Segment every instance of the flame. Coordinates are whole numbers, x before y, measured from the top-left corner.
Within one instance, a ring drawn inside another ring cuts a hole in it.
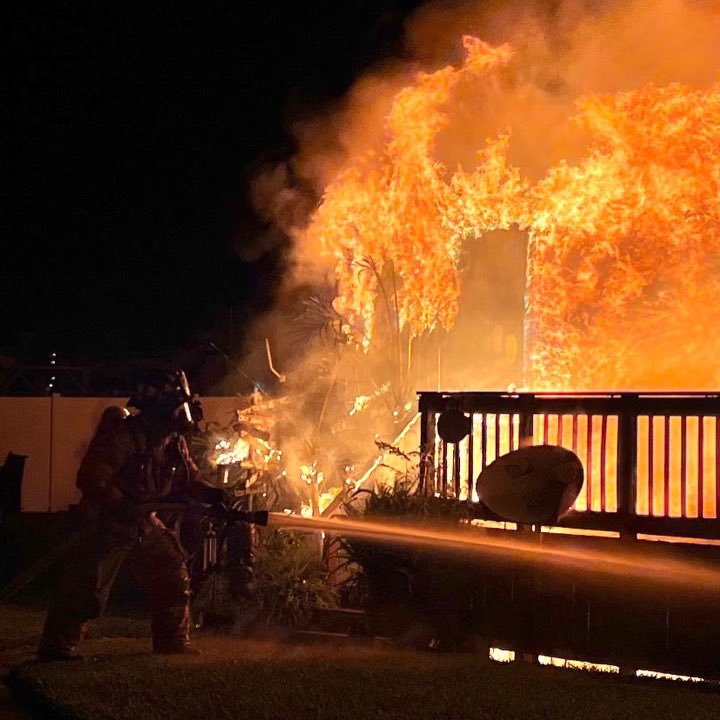
[[[300,466],[300,473],[301,481],[309,487],[310,495],[308,501],[301,504],[300,515],[305,518],[322,515],[344,488],[340,486],[324,488],[325,474],[318,466],[317,461],[310,464],[304,464]],[[354,470],[353,466],[347,466],[345,470],[346,478],[345,482],[347,485],[347,479]]]
[[[240,463],[248,459],[250,452],[250,444],[240,436],[234,443],[227,439],[220,439],[215,446],[215,453],[212,458],[212,462],[216,465],[224,465]]]
[[[493,647],[489,647],[489,658],[497,662],[507,663],[508,662],[513,662],[515,659],[515,652],[511,650],[507,650],[499,648]]]
[[[662,88],[651,86],[610,96],[584,98],[577,120],[589,129],[595,141],[587,157],[575,167],[563,164],[553,169],[533,190],[530,236],[528,294],[530,305],[526,321],[528,383],[539,389],[717,389],[720,373],[716,360],[720,341],[704,329],[716,322],[717,311],[720,216],[719,189],[720,167],[720,86],[701,91],[677,84]],[[656,515],[716,517],[714,445],[705,443],[704,504],[698,499],[698,442],[691,443],[687,459],[687,508],[681,501],[682,460],[679,445],[679,418],[671,418],[667,440],[661,418],[649,420],[655,424],[654,467],[647,458],[649,430],[647,417],[638,424],[638,513]],[[593,488],[592,509],[600,509],[599,489]],[[690,436],[699,419],[688,419]],[[671,450],[664,468],[664,444]],[[596,452],[592,472],[598,475]]]
[[[650,85],[612,95],[588,95],[577,100],[578,113],[567,124],[582,128],[590,139],[583,157],[574,165],[562,160],[534,185],[507,160],[512,129],[491,139],[478,151],[475,169],[448,169],[433,157],[438,134],[447,126],[454,95],[464,83],[487,83],[512,61],[512,50],[507,44],[496,47],[465,36],[463,64],[417,75],[413,83],[396,93],[387,114],[381,147],[352,159],[325,190],[322,203],[311,219],[306,238],[318,243],[334,261],[339,292],[334,304],[364,348],[371,343],[381,274],[390,266],[400,281],[396,291],[400,324],[414,335],[439,327],[451,328],[457,313],[461,287],[458,263],[462,241],[515,224],[528,233],[529,254],[525,384],[533,389],[710,388],[720,383],[720,369],[715,361],[720,349],[720,338],[704,331],[716,321],[715,299],[720,289],[720,201],[720,85],[701,90],[680,84]]]
[[[302,518],[310,518],[316,515],[322,515],[331,504],[341,490],[341,488],[334,488],[330,491],[319,493],[317,497],[317,513],[315,510],[312,503],[301,503],[300,514]]]
[[[636,676],[656,679],[698,683],[699,682],[706,682],[705,678],[697,676],[689,676],[673,674],[650,670],[644,670],[640,669],[636,671]]]
[[[306,239],[333,260],[338,290],[334,305],[359,345],[367,349],[372,342],[376,307],[383,291],[382,274],[392,271],[398,282],[394,290],[400,325],[413,336],[439,328],[450,329],[457,315],[462,284],[459,263],[462,244],[494,230],[518,226],[528,236],[527,307],[525,321],[525,386],[532,390],[713,389],[720,386],[720,334],[711,331],[720,319],[720,105],[720,83],[701,89],[680,83],[650,84],[612,94],[588,94],[577,99],[575,115],[567,118],[567,129],[580,129],[587,141],[577,160],[557,162],[536,182],[509,161],[513,127],[498,133],[478,149],[474,168],[448,168],[435,158],[439,134],[449,126],[454,103],[462,87],[492,85],[514,62],[510,45],[493,46],[465,36],[463,62],[428,73],[421,72],[394,95],[387,111],[383,133],[373,150],[352,157],[328,185],[306,231]],[[652,506],[638,511],[654,514],[663,503],[662,481],[656,480]],[[597,509],[601,501],[595,490],[582,509]],[[679,458],[672,456],[672,477],[680,477]],[[678,498],[670,498],[670,515],[679,513]],[[694,498],[689,501],[688,513],[699,515]]]
[[[613,673],[619,673],[620,669],[618,665],[595,663],[587,661],[571,660],[550,656],[538,655],[538,663],[541,665],[550,665],[555,667],[559,667],[598,672]]]
[[[461,240],[480,217],[488,227],[505,227],[509,216],[503,201],[516,192],[520,183],[519,173],[508,171],[504,158],[507,147],[506,137],[489,144],[478,156],[478,171],[456,179],[432,156],[437,135],[449,122],[444,110],[458,84],[468,79],[485,75],[508,62],[512,55],[509,45],[494,47],[468,36],[464,38],[465,58],[460,68],[447,67],[433,73],[418,73],[415,83],[401,90],[394,98],[386,120],[386,135],[383,147],[354,158],[325,190],[323,200],[306,231],[305,242],[318,244],[328,256],[334,258],[338,292],[334,307],[348,322],[346,329],[367,349],[372,339],[379,282],[383,271],[391,268],[402,283],[395,290],[400,328],[409,328],[413,336],[440,326],[450,328],[458,311],[460,279],[457,269]],[[489,202],[475,214],[465,206],[469,186],[476,193],[484,193]]]
[[[650,85],[634,91],[582,99],[576,122],[584,125],[594,139],[587,155],[578,165],[558,164],[532,189],[526,226],[530,237],[527,333],[529,384],[540,389],[706,389],[718,387],[720,372],[716,361],[720,340],[704,330],[716,321],[720,255],[720,85],[702,91],[676,84],[661,88]]]

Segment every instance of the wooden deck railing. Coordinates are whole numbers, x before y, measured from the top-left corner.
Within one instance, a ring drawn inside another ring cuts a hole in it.
[[[476,500],[475,481],[480,471],[502,454],[526,444],[558,444],[577,453],[585,469],[585,483],[574,509],[560,524],[580,529],[617,531],[623,535],[656,534],[720,539],[720,393],[571,393],[421,392],[418,399],[421,416],[421,490],[472,503]],[[471,432],[458,444],[445,443],[436,432],[439,414],[450,409],[460,410],[469,417]],[[492,519],[492,514],[476,502],[473,506],[478,517]]]

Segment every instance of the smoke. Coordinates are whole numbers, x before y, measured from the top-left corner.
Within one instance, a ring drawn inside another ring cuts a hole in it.
[[[705,89],[717,79],[719,66],[717,50],[720,45],[720,4],[687,2],[680,0],[637,0],[633,2],[561,3],[498,4],[482,9],[479,3],[467,3],[458,7],[429,5],[414,16],[408,26],[409,41],[415,53],[436,63],[451,57],[462,34],[474,34],[494,44],[507,41],[514,50],[513,64],[493,83],[478,83],[461,88],[450,111],[454,120],[438,142],[438,158],[450,167],[473,163],[475,151],[486,138],[511,130],[509,160],[534,181],[560,161],[576,162],[587,150],[588,138],[568,120],[575,114],[578,97],[629,90],[651,83],[661,86],[676,82]]]
[[[427,4],[408,21],[408,42],[415,56],[438,63],[447,62],[462,34],[474,34],[493,44],[508,42],[524,57],[526,69],[540,77],[548,73],[557,74],[575,95],[585,92],[610,92],[637,87],[648,82],[659,84],[682,82],[703,86],[713,81],[717,73],[717,43],[720,36],[720,4],[715,0],[604,0],[598,1],[567,0],[560,2],[492,3],[476,2]]]
[[[324,189],[355,159],[383,146],[385,117],[396,93],[410,82],[420,68],[417,64],[386,61],[383,66],[358,79],[343,98],[319,108],[310,116],[295,117],[290,124],[289,131],[297,144],[297,153],[289,159],[263,168],[251,184],[252,199],[255,210],[296,242],[292,269],[286,279],[289,284],[304,283],[325,283],[334,266],[332,259],[324,256],[319,246],[310,241],[304,232],[322,198]]]

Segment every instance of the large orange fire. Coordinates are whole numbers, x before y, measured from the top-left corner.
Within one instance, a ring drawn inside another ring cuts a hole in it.
[[[509,159],[514,127],[490,136],[477,152],[475,167],[451,166],[438,160],[438,145],[465,86],[497,88],[515,60],[509,44],[493,46],[466,35],[462,64],[416,75],[413,81],[394,94],[387,110],[384,131],[373,149],[352,154],[324,191],[322,201],[303,233],[303,241],[319,247],[333,261],[338,287],[335,309],[347,320],[351,333],[366,350],[372,343],[381,288],[377,280],[384,267],[392,267],[399,326],[412,336],[454,325],[463,288],[459,261],[463,244],[496,230],[516,227],[528,234],[524,386],[534,390],[653,389],[717,389],[720,385],[720,335],[714,331],[720,311],[720,85],[698,88],[682,83],[648,84],[614,93],[587,93],[575,101],[575,113],[565,120],[568,132],[579,132],[585,139],[584,148],[574,159],[555,162],[537,179]],[[683,472],[676,452],[671,459],[671,497],[665,498],[657,481],[652,503],[637,510],[652,514],[679,514],[680,479]],[[690,488],[686,512],[695,516],[703,500]],[[707,484],[712,496],[699,514],[713,513],[715,478]],[[588,508],[599,509],[599,495],[583,501]],[[678,421],[671,420],[669,431],[674,444]],[[706,457],[704,465],[715,470],[714,457]],[[689,463],[703,463],[696,449]],[[638,429],[647,438],[647,425]]]
[[[464,64],[417,76],[415,82],[396,94],[388,111],[382,148],[358,156],[329,184],[305,237],[318,242],[334,259],[339,292],[335,307],[350,321],[366,346],[371,342],[378,291],[376,270],[391,263],[400,282],[396,290],[402,325],[415,334],[438,327],[450,328],[457,313],[462,281],[458,266],[461,245],[487,232],[516,225],[527,232],[529,241],[525,384],[532,389],[715,388],[720,381],[717,358],[720,342],[712,331],[720,287],[720,86],[700,90],[676,83],[661,88],[651,85],[612,95],[588,95],[577,100],[578,113],[567,122],[582,127],[589,139],[583,158],[573,164],[562,160],[534,184],[507,159],[512,130],[487,140],[473,169],[447,167],[433,157],[438,136],[449,122],[448,107],[462,83],[489,83],[513,61],[510,46],[492,47],[472,37],[464,37]]]
[[[530,235],[529,383],[537,387],[589,389],[600,388],[714,389],[719,386],[718,339],[707,330],[714,325],[720,278],[720,86],[701,91],[677,84],[662,88],[648,86],[635,91],[583,99],[577,121],[586,124],[594,140],[587,156],[576,166],[560,164],[533,188],[527,225]]]
[[[448,67],[430,74],[420,73],[413,84],[397,93],[388,112],[383,148],[357,156],[325,190],[323,201],[305,233],[304,241],[318,244],[334,258],[339,291],[335,309],[348,319],[367,347],[372,340],[378,289],[377,274],[367,266],[370,260],[381,273],[384,265],[392,265],[400,283],[396,290],[401,325],[415,335],[438,327],[451,328],[457,314],[461,283],[457,266],[462,239],[485,230],[506,227],[515,220],[512,210],[520,201],[526,188],[517,170],[509,167],[505,159],[507,138],[499,138],[478,154],[478,168],[472,173],[451,173],[433,157],[436,137],[449,121],[444,111],[458,83],[487,75],[508,61],[512,53],[507,45],[494,48],[474,38],[464,38],[465,62],[459,69]]]

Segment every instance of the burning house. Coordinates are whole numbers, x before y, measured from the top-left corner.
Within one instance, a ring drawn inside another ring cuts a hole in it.
[[[584,466],[585,483],[565,528],[599,538],[684,536],[709,541],[719,538],[720,426],[718,339],[712,331],[720,274],[720,91],[715,50],[720,42],[720,21],[716,12],[679,0],[607,5],[593,13],[581,4],[562,3],[548,14],[488,17],[430,7],[410,28],[410,37],[437,69],[391,66],[361,79],[337,115],[303,125],[293,172],[321,198],[302,223],[297,221],[299,191],[287,187],[261,197],[261,207],[295,237],[299,272],[329,278],[333,297],[326,310],[335,332],[338,376],[357,378],[350,414],[362,416],[366,398],[391,397],[390,408],[406,408],[417,388],[437,390],[420,394],[420,448],[429,457],[419,478],[423,490],[459,500],[476,500],[476,474],[501,455],[526,443],[562,445],[578,454]],[[449,410],[464,412],[471,425],[459,442],[446,442],[436,430],[440,416]],[[586,601],[586,652],[592,653],[590,600]],[[665,650],[671,645],[669,602],[665,603]]]
[[[345,414],[361,418],[367,406],[383,404],[397,416],[407,414],[417,388],[447,391],[519,388],[532,392],[712,391],[720,386],[714,336],[705,330],[712,321],[717,279],[720,168],[717,151],[720,108],[714,52],[720,33],[716,15],[680,1],[610,6],[594,13],[565,4],[555,11],[512,18],[430,8],[409,29],[413,40],[437,60],[443,47],[455,60],[428,72],[402,63],[362,77],[337,114],[299,126],[300,151],[291,170],[303,183],[278,190],[277,182],[258,182],[259,203],[296,241],[298,279],[325,278],[329,288],[323,328],[331,328],[335,345],[334,386],[345,385]],[[544,439],[575,434],[596,458],[605,457],[600,447],[618,442],[614,415],[573,428],[571,416],[549,423]],[[685,431],[674,416],[646,423],[650,435],[667,437],[667,445],[697,446],[697,435],[715,431],[692,418]],[[593,489],[587,507],[617,501]],[[707,470],[714,461],[703,451],[687,451]],[[299,187],[315,187],[321,202],[309,203]],[[480,31],[506,42],[481,40]],[[478,35],[460,34],[458,28],[477,30]]]

